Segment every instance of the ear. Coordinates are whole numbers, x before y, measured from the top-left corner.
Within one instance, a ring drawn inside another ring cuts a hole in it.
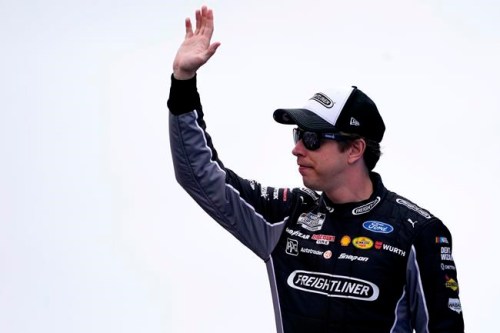
[[[360,160],[362,160],[364,152],[366,148],[366,143],[364,139],[362,137],[351,142],[351,144],[348,150],[348,163],[353,164]]]

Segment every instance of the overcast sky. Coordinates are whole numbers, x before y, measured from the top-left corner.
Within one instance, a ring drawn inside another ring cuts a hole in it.
[[[224,163],[242,175],[272,186],[301,186],[301,180],[293,157],[291,127],[275,124],[271,113],[278,107],[300,107],[314,92],[331,86],[356,85],[375,101],[388,126],[382,146],[384,154],[376,169],[388,187],[433,212],[445,222],[452,233],[467,332],[490,332],[497,328],[500,293],[497,287],[498,217],[500,154],[499,144],[500,32],[500,2],[492,0],[317,0],[241,1],[79,0],[0,0],[0,101],[0,333],[209,332],[273,332],[275,328],[270,290],[264,263],[203,213],[175,182],[169,148],[167,102],[173,56],[184,35],[184,19],[205,3],[214,9],[216,21],[214,39],[223,43],[214,57],[197,75],[209,130]]]

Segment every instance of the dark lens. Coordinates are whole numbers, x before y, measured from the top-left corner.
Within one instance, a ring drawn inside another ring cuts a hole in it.
[[[295,145],[301,139],[306,149],[311,150],[315,150],[319,148],[320,146],[320,135],[317,133],[313,132],[305,131],[299,128],[294,128],[293,131],[293,137]]]
[[[318,134],[314,132],[304,132],[302,136],[302,140],[303,142],[305,147],[309,150],[315,150],[319,148],[320,146],[320,139]]]
[[[297,142],[301,139],[302,135],[301,136],[302,132],[299,128],[294,128],[293,131],[293,135],[294,143],[297,144]]]

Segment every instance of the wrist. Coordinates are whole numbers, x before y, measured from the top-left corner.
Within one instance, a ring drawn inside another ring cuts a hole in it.
[[[193,78],[196,74],[196,72],[192,72],[180,70],[178,69],[174,69],[173,74],[174,78],[178,80],[188,80]]]

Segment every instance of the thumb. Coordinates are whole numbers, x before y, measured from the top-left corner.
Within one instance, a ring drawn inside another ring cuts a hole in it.
[[[213,56],[218,48],[221,44],[220,42],[215,42],[211,44],[206,51],[207,57],[209,58]]]

